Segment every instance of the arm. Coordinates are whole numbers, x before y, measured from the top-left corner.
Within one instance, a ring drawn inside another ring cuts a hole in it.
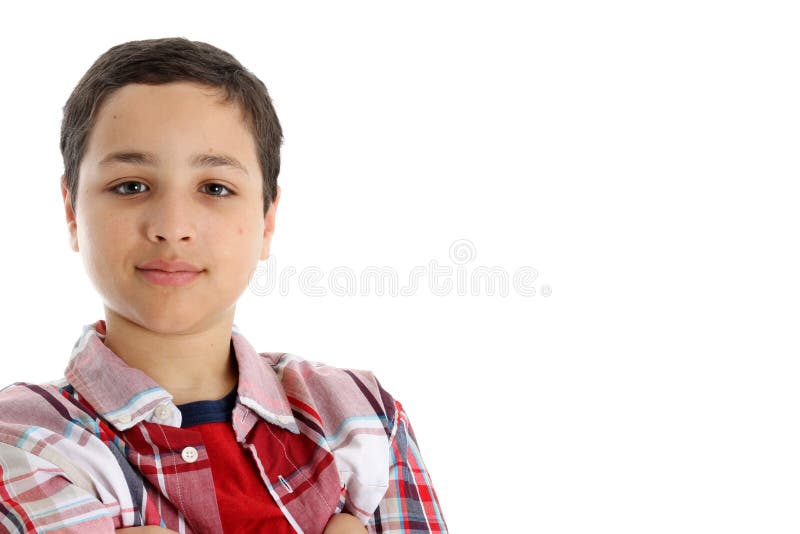
[[[393,426],[390,441],[391,460],[389,478],[389,485],[386,493],[367,524],[368,532],[373,533],[393,534],[402,533],[412,534],[435,533],[448,533],[447,527],[431,479],[422,460],[413,429],[402,405],[381,388],[384,397],[394,404]]]
[[[323,534],[358,534],[367,532],[366,528],[358,519],[351,515],[344,513],[339,513],[332,516],[326,526]],[[171,534],[175,531],[156,526],[146,526],[144,527],[133,527],[115,530],[116,534]]]
[[[60,534],[90,532],[101,534],[114,532],[114,521],[106,506],[92,494],[72,482],[68,475],[56,465],[21,448],[0,441],[0,532],[20,534],[49,531],[56,531]]]
[[[48,530],[53,530],[63,534],[92,532],[97,534],[114,532],[125,534],[175,534],[175,531],[157,526],[148,526],[114,529],[114,522],[105,505],[82,488],[72,483],[64,472],[57,466],[20,448],[0,442],[0,532],[8,532],[12,534],[25,534]],[[366,532],[366,528],[354,516],[344,513],[332,515],[323,534],[357,534]],[[31,491],[31,487],[37,487],[37,491]]]

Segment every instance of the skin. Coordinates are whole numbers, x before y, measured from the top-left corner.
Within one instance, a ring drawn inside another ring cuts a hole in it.
[[[235,386],[239,373],[229,345],[236,304],[260,261],[268,259],[280,192],[265,215],[263,208],[262,180],[254,140],[237,105],[220,103],[221,90],[188,82],[157,85],[129,84],[114,92],[100,109],[80,166],[77,206],[74,213],[62,175],[62,194],[72,250],[80,253],[90,280],[103,299],[107,332],[104,343],[131,367],[140,369],[172,395],[174,404],[221,398]],[[155,258],[184,259],[204,269],[200,277],[188,286],[160,286],[145,280],[135,266]],[[243,164],[243,171],[230,166],[198,168],[188,164],[191,154],[228,154]],[[106,154],[121,150],[153,153],[158,161],[153,166],[121,162],[100,165]],[[359,521],[349,514],[335,514],[324,531],[329,534],[366,531]],[[121,529],[117,532],[148,533],[172,531],[153,526]]]
[[[72,249],[81,254],[88,276],[103,299],[107,329],[105,344],[129,365],[142,370],[173,395],[174,404],[221,398],[234,387],[237,377],[235,358],[228,351],[236,301],[246,288],[259,260],[268,259],[279,196],[264,215],[261,178],[254,141],[236,105],[219,103],[221,91],[191,83],[183,82],[160,85],[129,84],[114,92],[100,110],[81,164],[76,212],[71,210],[67,188],[61,186]],[[154,285],[143,278],[135,266],[155,258],[184,259],[206,270],[189,286]],[[194,153],[230,155],[243,163],[246,173],[231,167],[194,168],[186,161]],[[99,163],[107,154],[120,150],[154,152],[160,163],[151,166],[120,162],[105,166]]]

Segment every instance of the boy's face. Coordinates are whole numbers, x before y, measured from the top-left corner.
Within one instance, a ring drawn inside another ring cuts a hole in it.
[[[267,260],[274,224],[277,199],[263,215],[262,179],[254,141],[236,104],[219,104],[221,90],[187,82],[178,82],[160,85],[129,84],[116,91],[102,105],[80,166],[76,213],[71,211],[67,189],[61,186],[73,250],[80,251],[90,279],[103,298],[107,309],[152,331],[164,333],[197,332],[233,315],[236,302],[246,287],[260,259]],[[150,282],[136,266],[155,259],[188,261],[203,270],[189,285],[162,285]],[[207,157],[205,167],[191,162],[198,155],[230,156],[242,164],[244,170],[231,166],[215,166]],[[137,162],[135,157],[109,158],[110,153],[148,153],[153,163]]]

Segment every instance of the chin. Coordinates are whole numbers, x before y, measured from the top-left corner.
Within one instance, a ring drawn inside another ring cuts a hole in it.
[[[133,311],[128,314],[120,314],[128,320],[149,331],[160,334],[176,334],[191,333],[195,330],[199,323],[203,322],[203,317],[197,314],[196,308],[189,313],[185,310],[171,309],[167,305],[156,310],[148,311],[139,310]]]

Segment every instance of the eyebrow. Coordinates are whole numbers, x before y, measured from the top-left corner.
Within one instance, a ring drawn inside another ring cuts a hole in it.
[[[159,159],[155,154],[148,152],[124,150],[109,153],[99,162],[99,166],[107,166],[116,163],[124,163],[143,166],[155,166],[159,164]],[[197,168],[230,167],[237,169],[248,175],[249,174],[245,166],[236,158],[225,154],[196,153],[189,157],[189,164],[193,167]]]

